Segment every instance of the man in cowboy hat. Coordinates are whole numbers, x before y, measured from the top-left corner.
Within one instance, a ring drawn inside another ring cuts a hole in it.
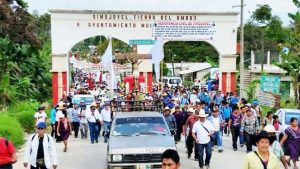
[[[102,118],[97,108],[96,102],[95,104],[94,102],[90,105],[90,109],[86,111],[86,119],[87,117],[90,133],[90,139],[92,144],[94,144],[94,142],[98,143],[99,129],[102,124]]]
[[[244,162],[243,169],[279,169],[280,167],[279,159],[276,156],[276,155],[271,152],[269,148],[270,148],[270,146],[274,140],[274,139],[269,136],[267,132],[267,131],[262,130],[259,134],[255,136],[256,146],[257,144],[257,150],[253,152],[247,154],[246,158]]]
[[[200,169],[204,169],[203,168],[205,164],[206,169],[209,169],[210,161],[212,154],[212,150],[211,137],[214,133],[214,128],[211,122],[205,119],[209,115],[204,112],[204,110],[200,110],[198,117],[199,117],[199,120],[193,125],[192,134],[193,137],[196,142],[198,153],[199,154],[198,159]],[[204,164],[203,157],[204,153],[204,148],[206,151],[206,155],[205,162]]]

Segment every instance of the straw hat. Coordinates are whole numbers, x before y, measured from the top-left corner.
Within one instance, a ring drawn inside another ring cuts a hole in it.
[[[277,131],[273,125],[268,125],[264,127],[264,130],[269,133],[276,133],[281,131]]]
[[[167,106],[163,109],[166,110],[164,111],[169,110],[171,109]]]
[[[97,107],[97,105],[94,101],[90,106],[91,107]]]
[[[188,111],[188,112],[195,113],[195,110],[193,108],[189,108]]]
[[[60,101],[57,108],[59,110],[65,109],[64,104],[62,101]]]
[[[207,117],[208,115],[208,113],[207,115],[203,109],[201,109],[199,113],[198,117]]]

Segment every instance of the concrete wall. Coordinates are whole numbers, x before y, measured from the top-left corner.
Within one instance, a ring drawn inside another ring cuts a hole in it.
[[[210,73],[210,69],[204,69],[206,70],[198,71],[196,74],[196,79],[202,81],[203,77],[207,74]]]

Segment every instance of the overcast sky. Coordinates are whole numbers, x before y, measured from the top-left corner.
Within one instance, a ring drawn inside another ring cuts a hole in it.
[[[221,11],[239,11],[239,8],[233,8],[232,6],[240,5],[240,0],[25,0],[29,6],[29,11],[37,10],[41,14],[49,11],[47,9],[65,9],[72,10],[70,9],[85,10],[119,10],[158,11],[194,11],[201,12],[214,11],[212,12]],[[278,15],[283,21],[285,25],[289,24],[289,19],[287,13],[290,12],[292,13],[298,10],[291,0],[244,0],[245,5],[245,20],[247,20],[255,9],[256,9],[258,4],[269,4],[272,9],[273,14]]]

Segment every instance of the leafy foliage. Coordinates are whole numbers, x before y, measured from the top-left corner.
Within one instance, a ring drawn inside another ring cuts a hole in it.
[[[247,98],[247,99],[251,101],[255,99],[255,95],[257,87],[260,81],[258,80],[252,80],[249,84],[245,90]]]
[[[28,13],[26,8],[27,4],[22,0],[18,0],[16,1],[12,0],[8,1],[2,0],[0,3],[0,37],[5,38],[3,37],[8,37],[12,42],[22,44],[30,44],[34,47],[37,47],[39,48],[43,45],[35,32],[36,30],[36,26],[34,23],[34,18]]]
[[[257,5],[258,8],[254,11],[252,16],[251,16],[254,20],[258,21],[258,22],[263,24],[269,21],[270,19],[271,21],[272,15],[272,8],[269,7],[271,6],[264,4],[266,5]]]
[[[23,137],[24,133],[20,125],[16,119],[12,117],[2,113],[1,115],[0,113],[0,137],[4,137],[12,141],[14,145],[18,148],[24,143],[24,141]]]
[[[32,132],[34,129],[34,119],[33,117],[35,112],[36,112],[39,105],[39,104],[37,101],[33,100],[28,100],[30,101],[25,101],[12,104],[6,112],[6,114],[16,119],[20,124],[24,130],[24,131],[28,132]]]
[[[6,38],[0,38],[0,68],[5,71],[0,71],[0,96],[4,96],[0,100],[0,106],[4,106],[16,99],[24,100],[32,98],[36,98],[40,101],[42,101],[50,96],[51,76],[50,72],[49,72],[51,64],[49,54],[50,56],[50,49],[49,45],[45,44],[42,49],[37,49],[27,44],[22,45],[13,43],[13,42]]]

